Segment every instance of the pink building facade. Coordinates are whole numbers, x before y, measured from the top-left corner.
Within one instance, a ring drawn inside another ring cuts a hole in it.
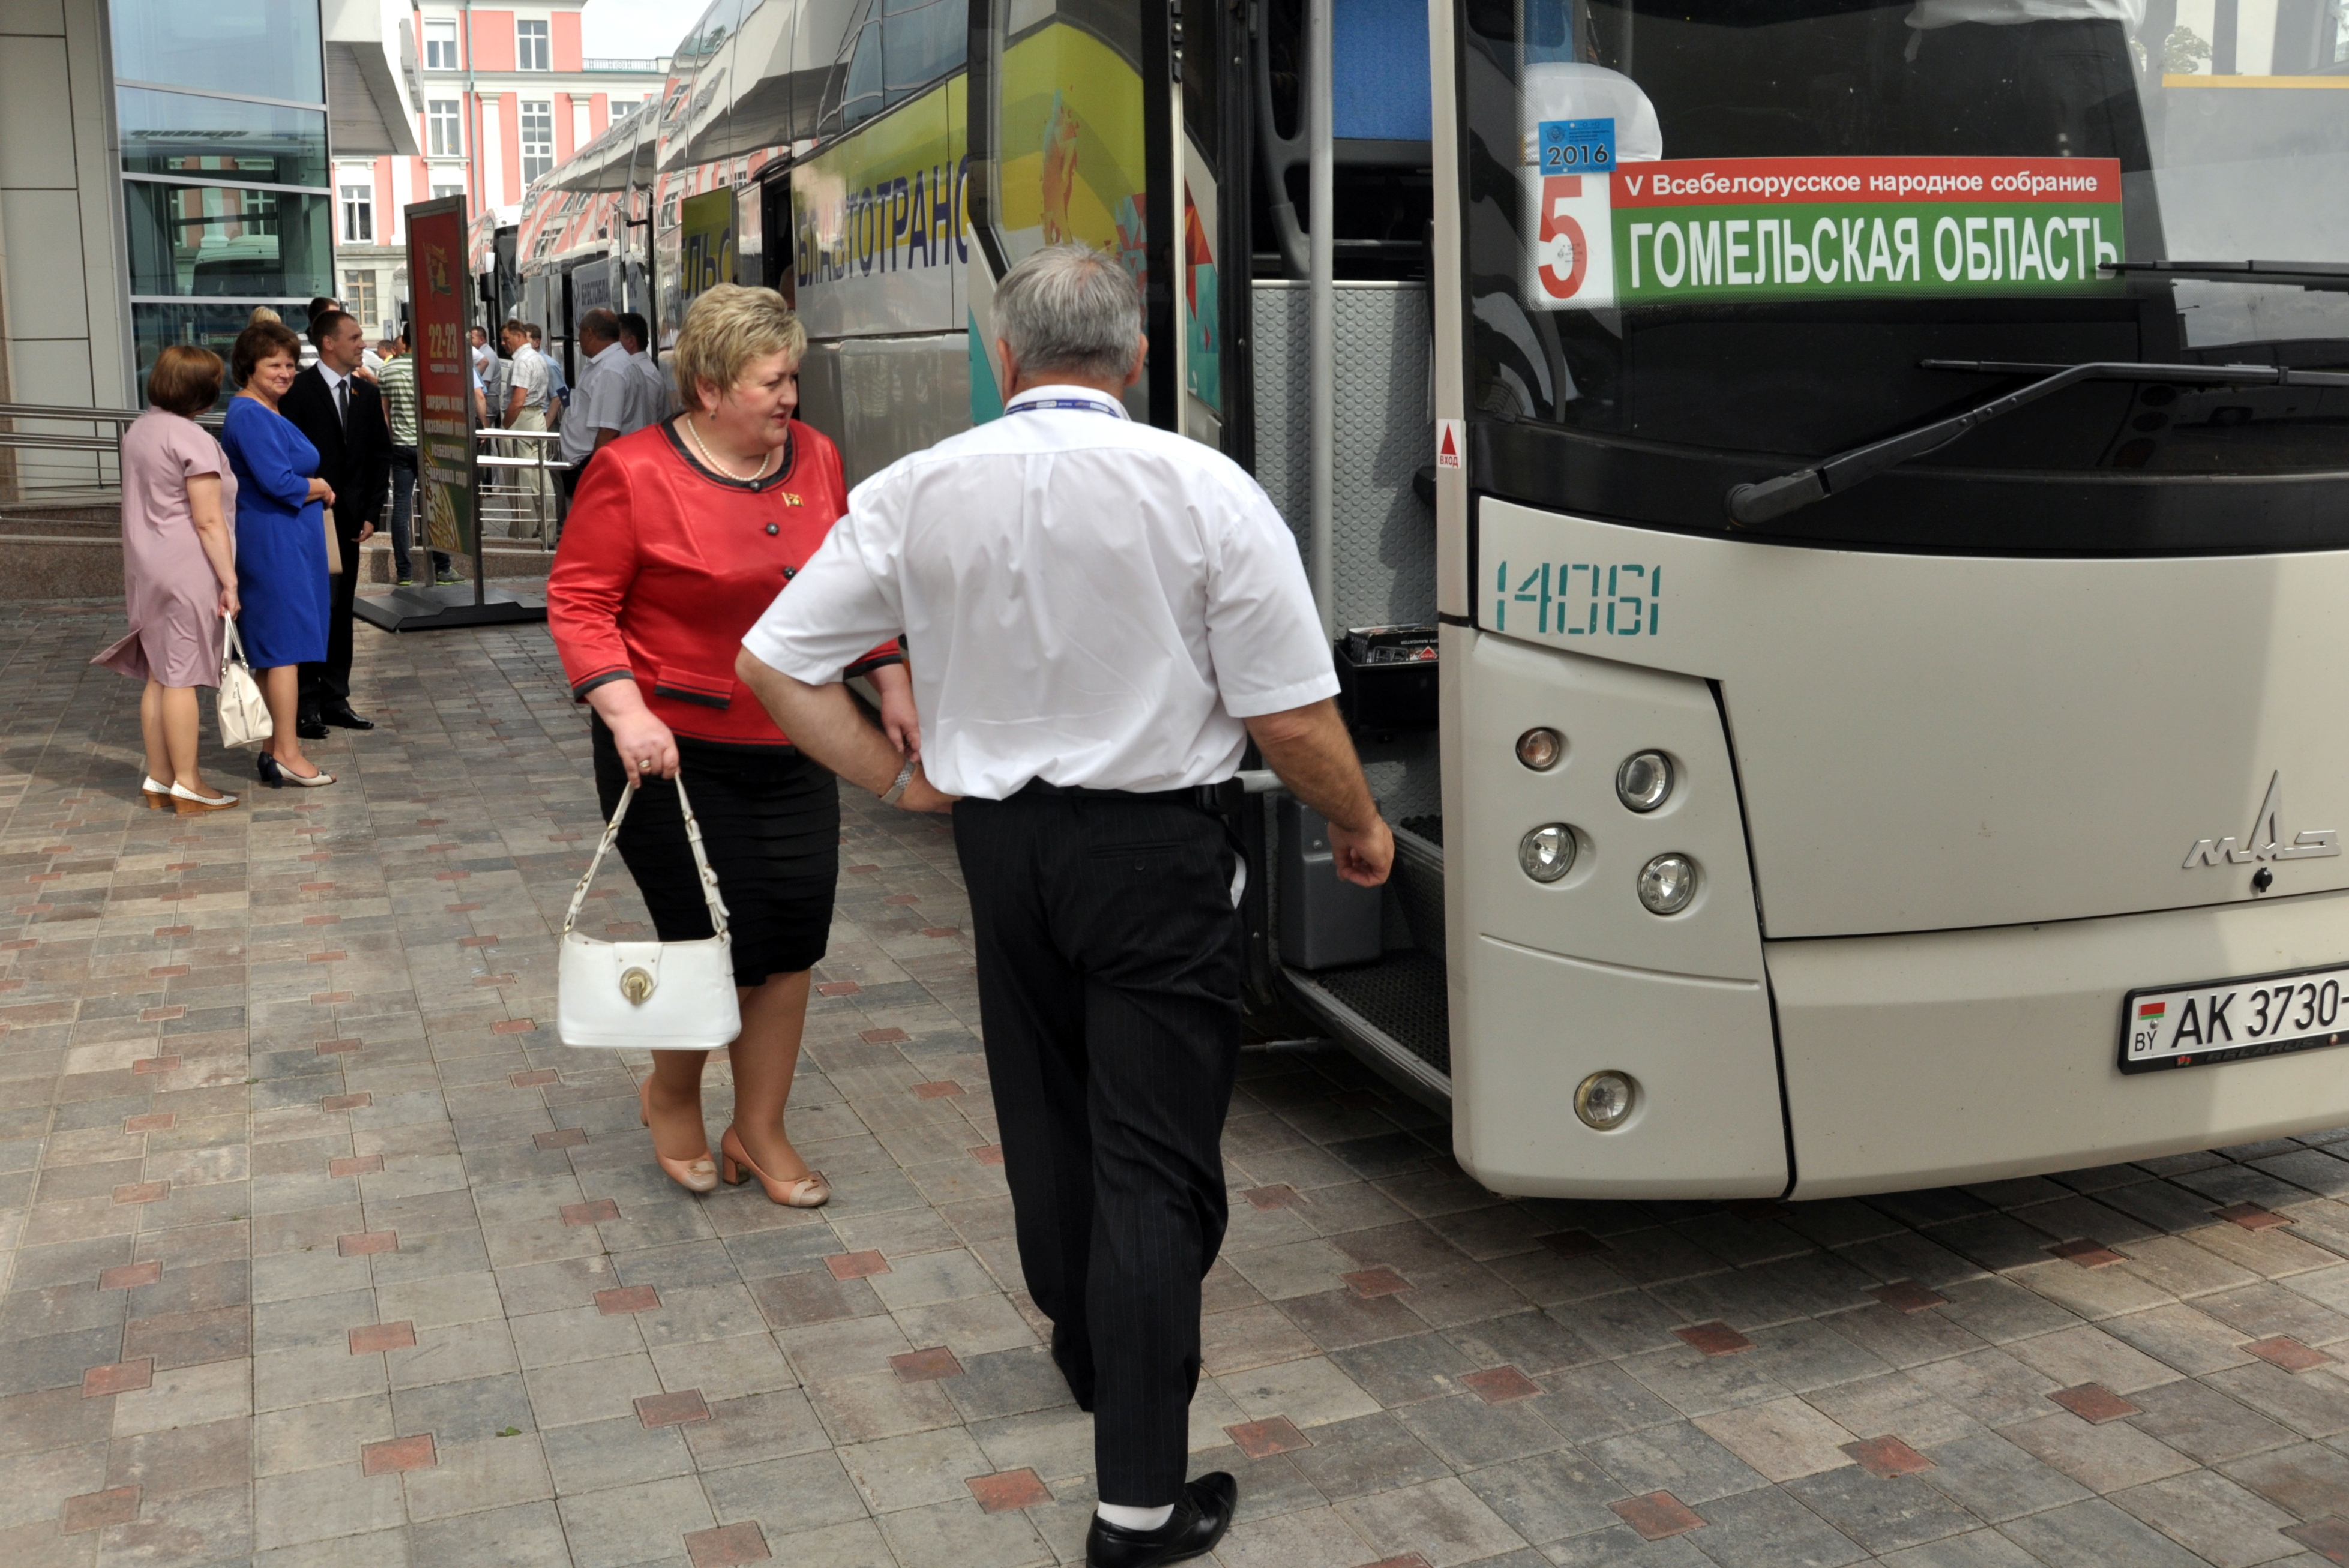
[[[497,8],[427,0],[415,7],[403,30],[415,50],[409,70],[419,155],[336,161],[336,289],[373,337],[396,332],[408,290],[401,211],[409,203],[456,193],[467,197],[469,218],[516,222],[529,184],[608,129],[614,119],[657,103],[666,77],[667,60],[593,58],[583,55],[581,13],[586,0],[528,0]]]

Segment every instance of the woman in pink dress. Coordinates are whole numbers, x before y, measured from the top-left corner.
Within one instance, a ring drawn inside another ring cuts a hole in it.
[[[149,378],[149,408],[127,430],[121,442],[122,526],[129,634],[92,660],[146,684],[140,706],[147,761],[143,790],[148,806],[189,814],[233,808],[238,797],[209,789],[198,772],[199,707],[195,687],[216,686],[222,659],[223,619],[240,613],[233,551],[227,519],[233,515],[235,481],[222,448],[192,418],[216,403],[223,368],[220,356],[200,347],[177,344],[162,350]]]

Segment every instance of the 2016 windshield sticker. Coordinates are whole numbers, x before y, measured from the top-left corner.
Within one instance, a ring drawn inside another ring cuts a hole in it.
[[[1538,128],[1539,169],[1546,174],[1609,173],[1615,166],[1616,125],[1613,118],[1543,121]]]
[[[1526,610],[1519,610],[1517,632],[1544,634],[1633,636],[1659,634],[1661,620],[1661,564],[1545,562],[1515,570],[1506,560],[1495,563],[1494,631],[1508,631],[1508,608],[1513,604],[1532,607],[1531,624]]]
[[[1673,301],[2011,293],[2072,293],[2116,286],[2097,270],[2124,259],[2117,160],[1895,159],[1670,160],[1618,165],[1608,176],[1527,170],[1534,221],[1526,300],[1540,309],[1593,308]]]

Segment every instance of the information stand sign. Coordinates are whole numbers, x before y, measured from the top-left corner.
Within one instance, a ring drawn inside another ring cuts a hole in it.
[[[359,596],[354,613],[372,624],[394,632],[545,620],[545,604],[487,586],[485,545],[480,527],[476,420],[468,337],[465,201],[460,196],[408,205],[405,211],[419,432],[415,549],[471,555],[474,579],[470,588],[437,585],[399,588],[384,597]]]

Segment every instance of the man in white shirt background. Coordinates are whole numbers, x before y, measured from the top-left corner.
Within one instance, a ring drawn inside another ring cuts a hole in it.
[[[629,312],[618,315],[621,340],[636,379],[638,401],[630,408],[630,421],[623,435],[671,418],[677,412],[671,382],[649,352],[649,331],[647,320],[640,313]]]
[[[568,468],[560,473],[564,513],[585,467],[600,449],[625,433],[627,415],[637,400],[637,388],[626,351],[620,346],[618,317],[607,308],[596,308],[582,315],[577,327],[579,347],[586,356],[560,433],[560,453]]]
[[[1220,1247],[1227,1218],[1219,1141],[1239,1052],[1243,938],[1235,906],[1242,872],[1210,788],[1232,778],[1251,738],[1292,792],[1328,818],[1341,876],[1366,886],[1385,881],[1393,848],[1332,701],[1339,684],[1292,535],[1252,479],[1210,448],[1128,420],[1119,393],[1140,379],[1145,349],[1136,286],[1115,261],[1079,244],[1035,254],[1005,276],[992,307],[1007,401],[1003,418],[902,459],[859,487],[823,545],[746,637],[737,670],[798,747],[844,779],[915,810],[950,810],[972,909],[987,1053],[1027,1288],[1053,1324],[1052,1352],[1081,1406],[1094,1413],[1099,1509],[1086,1543],[1092,1568],[1144,1568],[1210,1551],[1230,1521],[1237,1487],[1221,1472],[1185,1483],[1188,1409],[1200,1369],[1200,1283]],[[854,710],[839,672],[891,634],[905,634],[926,737],[919,758],[904,758]]]
[[[567,382],[560,358],[546,352],[543,327],[538,324],[530,322],[526,326],[532,350],[540,356],[547,367],[550,380],[550,396],[548,410],[550,428],[559,428],[571,399],[573,389]]]
[[[506,391],[500,424],[509,430],[543,433],[549,430],[548,410],[552,389],[551,373],[544,356],[532,346],[527,326],[518,320],[508,320],[502,328],[502,340],[507,356]],[[507,527],[510,537],[538,537],[543,520],[552,518],[552,495],[543,470],[533,468],[509,470],[521,490],[521,508]],[[553,456],[546,443],[531,440],[503,441],[507,456],[530,459]]]

